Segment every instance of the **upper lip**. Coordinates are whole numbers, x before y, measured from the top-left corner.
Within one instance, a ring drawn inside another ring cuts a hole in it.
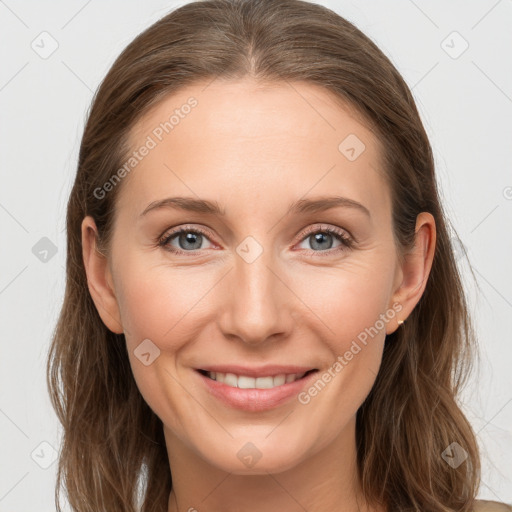
[[[240,365],[207,365],[196,369],[210,372],[231,373],[236,375],[240,375],[252,377],[260,377],[273,376],[284,374],[300,374],[317,369],[309,366],[283,365],[267,365],[256,367],[251,367]]]

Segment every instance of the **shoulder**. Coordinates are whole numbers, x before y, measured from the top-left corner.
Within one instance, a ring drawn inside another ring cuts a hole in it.
[[[474,512],[512,512],[512,506],[508,504],[494,501],[476,500],[475,505]]]

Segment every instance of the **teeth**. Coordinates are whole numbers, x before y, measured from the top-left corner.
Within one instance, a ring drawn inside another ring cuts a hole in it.
[[[278,375],[273,378],[273,382],[274,386],[277,386],[285,384],[286,380],[286,376],[283,374],[279,375]]]
[[[295,374],[282,374],[274,376],[260,377],[256,378],[242,375],[238,376],[232,373],[208,372],[207,375],[212,379],[232,387],[237,387],[243,389],[268,389],[283,385],[283,384],[292,382],[301,378],[305,375],[305,373]]]

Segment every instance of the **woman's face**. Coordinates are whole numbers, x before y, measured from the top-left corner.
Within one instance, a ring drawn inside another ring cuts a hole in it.
[[[325,90],[306,83],[278,83],[260,87],[253,80],[216,81],[187,87],[161,102],[137,124],[131,134],[131,147],[137,153],[120,185],[111,254],[105,270],[105,286],[92,278],[90,288],[103,320],[112,331],[125,333],[130,362],[140,393],[163,422],[167,441],[177,444],[215,466],[236,474],[274,472],[295,466],[341,438],[353,440],[355,415],[374,383],[379,368],[386,334],[397,329],[397,320],[406,318],[423,292],[426,268],[422,262],[406,271],[399,265],[392,232],[390,191],[385,182],[378,139],[347,110],[338,106]],[[83,222],[84,245],[87,249],[88,226],[95,226],[89,217]],[[215,381],[200,370],[217,371]],[[101,266],[89,262],[89,274]]]

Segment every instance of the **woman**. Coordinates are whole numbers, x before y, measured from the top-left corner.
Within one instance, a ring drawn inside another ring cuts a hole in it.
[[[476,501],[480,466],[475,435],[455,399],[467,375],[474,336],[436,184],[431,148],[410,92],[397,70],[375,45],[353,25],[326,8],[297,0],[210,0],[187,4],[161,19],[134,40],[112,66],[95,97],[83,135],[76,179],[67,208],[68,249],[66,295],[49,356],[48,375],[52,400],[64,429],[58,476],[74,511],[161,511],[439,511],[510,510],[505,504]]]

